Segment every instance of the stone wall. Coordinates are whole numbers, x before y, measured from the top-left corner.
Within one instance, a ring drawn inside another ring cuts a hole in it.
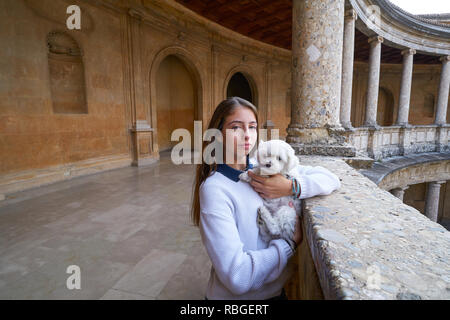
[[[0,150],[2,157],[0,168],[0,194],[5,194],[83,174],[87,171],[91,172],[140,163],[139,158],[158,159],[159,143],[164,143],[163,148],[170,146],[167,140],[170,131],[177,127],[192,129],[192,120],[202,120],[205,128],[215,106],[225,98],[228,81],[237,72],[242,72],[254,89],[255,103],[259,110],[260,127],[271,117],[283,138],[289,119],[287,112],[287,94],[290,83],[290,55],[288,51],[253,40],[211,22],[172,1],[75,1],[57,0],[53,1],[7,0],[0,3],[0,39],[5,49],[0,52],[0,72],[1,76],[0,97],[2,104],[0,111]],[[79,48],[80,56],[58,54],[56,63],[49,49],[48,38],[53,31],[63,34],[74,42],[66,48]],[[161,73],[166,76],[170,69],[165,67],[163,61],[167,58],[180,64],[176,69],[185,69],[179,92],[174,89],[176,83],[164,84]],[[82,31],[66,29],[66,7],[71,4],[80,5],[82,12]],[[170,105],[175,117],[164,117],[164,111]],[[165,91],[169,85],[175,90]],[[159,129],[164,138],[159,140]]]
[[[124,105],[125,94],[123,85],[121,29],[120,18],[116,15],[92,6],[85,5],[86,13],[96,17],[97,24],[94,29],[76,32],[65,29],[63,24],[53,19],[51,14],[59,9],[58,2],[8,1],[0,3],[0,40],[2,44],[0,72],[1,76],[0,99],[2,103],[0,110],[0,151],[2,158],[0,169],[0,175],[12,174],[28,171],[29,177],[35,177],[38,169],[51,168],[96,158],[115,157],[129,153],[126,125],[127,114]],[[49,50],[48,42],[49,34],[55,31],[59,31],[74,40],[81,51],[81,55],[69,55],[64,59],[58,54]],[[64,25],[67,14],[63,13]]]

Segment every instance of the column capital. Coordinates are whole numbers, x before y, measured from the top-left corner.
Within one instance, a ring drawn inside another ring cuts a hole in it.
[[[442,181],[436,181],[430,182],[437,185],[439,185],[447,182],[444,180],[440,180]]]
[[[345,11],[344,19],[347,20],[357,20],[357,14],[355,10],[354,9],[350,9]]]
[[[441,56],[439,60],[444,63],[445,62],[446,62],[450,61],[450,55],[446,55],[448,56]]]
[[[368,43],[375,45],[383,42],[384,41],[383,37],[379,36],[373,36],[368,39]]]
[[[416,50],[414,49],[408,48],[401,51],[402,56],[403,55],[407,54],[408,55],[412,55],[416,54]]]

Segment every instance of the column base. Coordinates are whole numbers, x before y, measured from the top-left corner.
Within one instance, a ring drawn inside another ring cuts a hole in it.
[[[356,156],[356,148],[349,144],[349,136],[352,131],[341,127],[333,127],[329,126],[316,128],[308,128],[297,125],[289,125],[287,130],[288,134],[286,142],[290,143],[298,155],[320,155],[329,156],[352,157]]]
[[[341,123],[342,127],[347,131],[354,132],[356,131],[356,128],[353,127],[351,123]]]
[[[295,143],[291,143],[291,145],[295,151],[297,155],[320,155],[327,156],[350,157],[355,157],[356,153],[356,149],[354,147],[350,146],[331,145],[309,144]]]
[[[159,154],[157,150],[154,150],[154,130],[149,125],[146,120],[137,120],[132,129],[131,128],[133,147],[133,157],[132,166],[145,166],[154,163],[159,160]]]
[[[383,127],[377,124],[363,124],[363,126],[361,127],[367,128],[373,130],[381,130],[382,128]]]

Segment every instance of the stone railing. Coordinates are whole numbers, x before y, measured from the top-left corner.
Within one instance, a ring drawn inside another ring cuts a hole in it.
[[[445,152],[450,150],[450,141],[449,137],[450,125],[428,125],[406,126],[395,125],[395,126],[373,128],[369,127],[363,127],[355,128],[349,135],[349,141],[356,149],[359,153],[370,156],[375,160],[395,156],[407,155],[413,153],[436,152]]]
[[[300,156],[301,165],[323,166],[337,175],[341,181],[341,188],[326,196],[318,196],[303,200],[303,217],[304,239],[293,259],[298,271],[287,288],[290,298],[302,299],[450,299],[450,233],[440,225],[430,220],[415,209],[407,205],[387,191],[381,189],[373,182],[338,158],[330,158],[315,156]]]

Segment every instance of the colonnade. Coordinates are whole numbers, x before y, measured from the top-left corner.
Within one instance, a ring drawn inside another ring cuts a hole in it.
[[[292,144],[300,154],[319,154],[341,156],[352,156],[356,153],[348,143],[348,131],[353,131],[351,120],[352,87],[353,77],[356,11],[352,9],[345,11],[344,0],[335,1],[331,0],[318,1],[304,0],[293,0],[292,55],[292,98],[291,121],[287,130],[288,134],[286,141]],[[376,34],[368,39],[370,45],[369,68],[365,111],[364,127],[377,131],[382,128],[376,122],[379,91],[381,56],[381,48],[384,38]],[[401,51],[403,61],[399,105],[396,126],[411,127],[408,123],[410,104],[413,69],[413,58],[417,51],[409,47]],[[446,124],[446,120],[450,82],[450,56],[441,56],[442,66],[434,124],[441,126]],[[375,146],[369,155],[376,156]]]
[[[433,182],[428,182],[427,186],[427,190],[425,200],[425,208],[424,213],[431,221],[437,222],[439,206],[440,192],[441,185],[447,181],[431,181]],[[408,185],[403,187],[395,188],[391,190],[391,193],[398,198],[403,201],[405,191],[410,187]]]
[[[343,67],[341,109],[340,113],[341,117],[341,124],[347,128],[351,128],[351,123],[350,118],[353,66],[354,30],[357,17],[355,10],[351,9],[346,14],[344,20],[344,34]],[[379,36],[375,36],[368,39],[370,45],[369,68],[369,72],[367,88],[366,113],[365,112],[364,126],[371,127],[377,127],[376,119],[377,111],[381,58],[381,45],[385,39]],[[397,125],[408,125],[408,119],[410,104],[412,76],[413,74],[413,58],[417,51],[410,48],[406,48],[401,52],[403,58],[401,82],[399,103],[398,108]],[[443,56],[439,58],[442,63],[438,96],[436,107],[435,124],[438,125],[446,124],[447,109],[450,84],[450,56]]]

